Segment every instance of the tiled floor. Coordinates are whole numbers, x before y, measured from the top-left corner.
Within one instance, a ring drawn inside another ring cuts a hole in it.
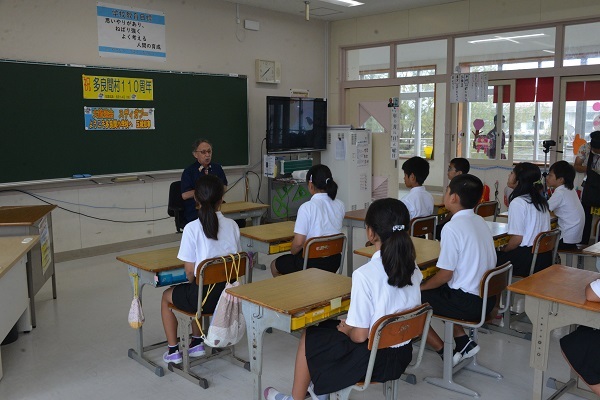
[[[60,263],[57,267],[58,299],[52,300],[50,284],[46,285],[36,297],[37,328],[28,334],[20,334],[17,342],[1,347],[4,377],[0,382],[0,400],[139,399],[249,399],[252,382],[250,373],[223,360],[215,360],[195,369],[209,380],[209,388],[204,390],[168,371],[164,377],[159,377],[127,357],[127,350],[135,344],[135,331],[128,326],[127,317],[132,295],[126,267],[115,259],[119,253]],[[479,357],[480,363],[502,372],[505,378],[499,381],[464,370],[457,374],[456,381],[479,391],[483,399],[526,399],[531,397],[533,372],[529,365],[530,342],[498,333],[480,334],[481,353]],[[279,332],[265,336],[263,384],[287,391],[291,390],[294,359],[298,338]],[[421,368],[417,371],[418,385],[402,384],[400,398],[421,399],[468,399],[468,397],[443,390],[421,381],[426,376],[441,375],[442,362],[433,352],[426,352]],[[164,340],[159,308],[162,290],[146,287],[143,294],[145,317],[144,332],[147,343]],[[555,342],[551,349],[549,375],[565,380],[568,376],[568,369]],[[375,385],[363,393],[352,394],[352,399],[382,399],[381,386]],[[163,348],[152,351],[151,355],[157,361],[161,360]],[[264,271],[256,271],[255,279],[266,279],[269,275]],[[247,355],[245,338],[240,345],[240,355]],[[563,330],[554,334],[554,340],[564,334]],[[567,394],[563,399],[576,399]],[[546,395],[553,393],[550,389],[545,389]],[[590,258],[588,268],[594,269]]]

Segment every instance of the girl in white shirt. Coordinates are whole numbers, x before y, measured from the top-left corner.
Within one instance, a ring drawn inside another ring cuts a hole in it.
[[[199,205],[198,218],[190,222],[185,226],[177,258],[184,262],[185,271],[189,282],[168,288],[163,293],[161,304],[161,314],[168,345],[168,351],[164,353],[163,360],[167,363],[174,363],[178,364],[182,362],[182,356],[179,350],[177,334],[177,319],[168,306],[170,302],[180,309],[190,312],[197,312],[199,289],[196,283],[196,266],[205,259],[237,253],[241,250],[239,228],[235,221],[224,217],[219,210],[224,194],[224,185],[217,176],[202,174],[197,181],[194,192],[194,197]],[[192,327],[192,340],[189,346],[189,357],[199,357],[205,355],[205,350],[198,326],[194,323]],[[225,286],[225,282],[215,285],[208,295],[202,308],[204,313],[212,313]],[[208,293],[208,284],[203,287],[203,294]]]
[[[265,400],[303,400],[312,380],[315,395],[324,395],[352,385],[364,379],[368,365],[370,352],[367,347],[370,328],[380,317],[412,308],[421,304],[420,286],[422,275],[415,262],[415,249],[408,234],[409,214],[405,205],[400,200],[388,198],[373,202],[367,212],[365,222],[368,240],[374,244],[377,250],[372,259],[353,273],[350,309],[346,320],[329,320],[306,329],[301,338],[296,358],[292,395],[286,395],[269,386],[264,392]],[[410,342],[378,351],[371,380],[381,382],[398,379],[412,359],[412,346]]]
[[[573,166],[566,161],[562,160],[555,163],[551,166],[546,179],[547,186],[556,188],[548,201],[550,211],[554,212],[558,219],[558,224],[561,231],[561,238],[559,244],[559,250],[572,250],[577,249],[577,244],[581,242],[585,220],[585,216],[584,209],[574,188],[574,181],[576,172]]]
[[[541,174],[539,167],[531,163],[525,162],[516,165],[509,175],[507,186],[515,188],[509,198],[510,206],[508,212],[508,233],[510,237],[509,242],[498,251],[497,258],[497,265],[501,265],[508,261],[513,263],[513,276],[529,276],[531,264],[533,257],[532,248],[535,238],[539,233],[550,230],[550,217],[548,203],[542,193]],[[538,255],[534,272],[547,268],[553,262],[551,252]]]
[[[302,256],[303,247],[306,241],[314,237],[333,235],[341,232],[345,211],[345,206],[340,200],[336,200],[338,185],[333,179],[330,169],[325,165],[319,164],[311,167],[306,176],[308,189],[312,196],[310,200],[300,206],[294,228],[294,237],[291,248],[290,253],[279,257],[271,263],[271,271],[273,276],[292,273],[302,270],[304,260]],[[341,262],[342,254],[327,257],[309,260],[307,268],[318,268],[332,272],[336,272]]]

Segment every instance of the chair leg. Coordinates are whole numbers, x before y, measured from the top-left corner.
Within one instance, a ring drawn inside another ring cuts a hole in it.
[[[499,380],[504,377],[499,373],[481,365],[477,361],[477,355],[473,356],[470,361],[464,368],[464,369],[481,374],[495,378]],[[470,336],[476,343],[478,339],[478,329],[470,329]]]
[[[450,322],[446,321],[444,331],[444,349],[443,372],[443,378],[433,377],[426,377],[425,381],[431,384],[453,391],[474,397],[479,397],[479,393],[463,386],[453,381],[453,328],[454,324]],[[457,370],[462,368],[459,363]]]

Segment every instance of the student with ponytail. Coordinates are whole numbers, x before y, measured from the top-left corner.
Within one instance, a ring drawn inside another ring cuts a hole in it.
[[[199,206],[198,217],[185,226],[182,236],[179,252],[177,258],[184,262],[185,271],[189,282],[170,287],[163,292],[161,304],[161,314],[168,345],[168,351],[164,353],[163,360],[167,363],[174,363],[178,364],[182,362],[182,356],[179,350],[177,332],[177,319],[168,307],[170,302],[180,309],[190,312],[196,312],[199,290],[195,278],[197,264],[206,259],[236,253],[241,251],[239,227],[236,222],[223,216],[219,209],[223,200],[224,190],[224,185],[218,177],[209,174],[200,176],[197,181],[194,192],[194,197]],[[199,357],[205,355],[204,345],[197,324],[192,324],[192,340],[189,346],[189,357]],[[212,313],[225,286],[225,282],[215,285],[208,295],[203,306],[204,313]],[[205,295],[208,291],[208,284],[202,288]]]
[[[498,251],[497,258],[499,266],[509,260],[513,265],[513,276],[529,276],[531,264],[533,258],[532,249],[535,238],[539,233],[550,230],[550,222],[549,205],[543,194],[543,187],[541,181],[541,172],[538,166],[528,162],[524,162],[516,165],[509,175],[507,184],[515,188],[509,197],[508,226],[509,242]],[[549,266],[553,263],[551,253],[538,254],[534,273]]]
[[[296,357],[292,395],[286,395],[271,387],[265,390],[264,395],[267,400],[303,400],[312,380],[314,393],[320,398],[326,398],[326,394],[342,389],[364,379],[368,365],[370,352],[367,348],[369,332],[374,323],[383,316],[412,308],[421,304],[420,286],[422,275],[415,262],[415,250],[408,233],[409,211],[400,200],[388,198],[373,202],[367,212],[365,220],[367,239],[375,245],[376,251],[368,263],[354,271],[352,278],[351,303],[346,320],[329,320],[308,328],[302,334]],[[382,382],[398,379],[412,359],[412,346],[410,341],[397,346],[378,350],[373,371],[372,381]]]
[[[306,176],[308,189],[312,196],[310,200],[299,207],[294,229],[294,237],[291,248],[290,253],[279,257],[271,263],[271,270],[273,277],[302,270],[304,261],[302,255],[303,246],[307,240],[316,237],[337,234],[341,232],[343,219],[345,214],[345,206],[340,200],[336,200],[338,185],[333,179],[330,169],[325,165],[319,164],[311,167]],[[308,264],[308,268],[318,268],[335,273],[340,264],[342,255],[334,255],[321,259],[311,259]]]

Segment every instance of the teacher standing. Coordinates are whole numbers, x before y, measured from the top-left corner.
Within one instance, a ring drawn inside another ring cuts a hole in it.
[[[222,167],[218,164],[211,162],[213,153],[212,146],[206,139],[198,139],[192,145],[192,154],[196,160],[195,162],[184,170],[181,177],[181,187],[182,197],[184,201],[184,216],[187,223],[198,218],[198,212],[196,208],[196,202],[194,198],[194,188],[199,177],[203,174],[209,174],[217,176],[222,182],[225,187],[225,191],[227,191],[228,182]]]
[[[585,215],[585,222],[581,244],[588,245],[591,231],[593,215],[591,213],[591,207],[600,207],[600,131],[595,131],[590,134],[590,142],[581,146],[575,159],[574,166],[577,172],[586,173],[586,179],[581,200]]]

